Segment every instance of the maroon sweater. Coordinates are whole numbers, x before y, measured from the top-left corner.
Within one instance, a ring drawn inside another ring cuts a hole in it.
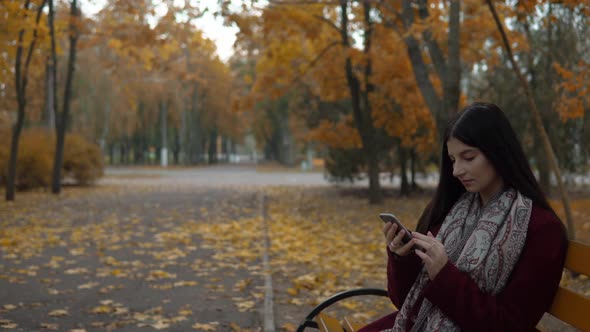
[[[559,220],[549,211],[534,205],[532,211],[526,239],[521,255],[504,289],[496,295],[484,293],[467,273],[458,270],[453,263],[448,262],[433,280],[426,285],[417,303],[412,310],[411,317],[415,319],[423,299],[426,298],[441,310],[460,327],[462,331],[537,331],[535,326],[543,315],[550,307],[558,287],[564,265],[567,244],[563,226]],[[396,257],[388,251],[389,255],[387,272],[388,278],[388,291],[390,299],[397,308],[401,307],[422,266],[421,260],[413,253],[405,257]],[[359,332],[375,332],[392,327],[397,311],[362,328]],[[438,232],[438,226],[433,232]]]

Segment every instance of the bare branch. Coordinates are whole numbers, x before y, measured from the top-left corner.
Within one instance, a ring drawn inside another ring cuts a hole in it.
[[[46,0],[43,1],[37,10],[37,13],[35,21],[35,27],[33,33],[33,38],[30,44],[25,62],[23,74],[23,78],[22,85],[23,92],[25,92],[28,79],[28,70],[34,48],[37,40],[38,32],[37,30],[43,9],[46,3]]]
[[[331,27],[335,29],[339,34],[341,30],[340,29],[335,23],[320,15],[315,15],[314,13],[313,17],[318,19],[323,22],[327,24]]]
[[[571,241],[575,239],[575,231],[572,214],[569,201],[569,195],[565,189],[557,160],[546,131],[542,122],[541,116],[536,105],[532,92],[525,78],[521,72],[518,64],[515,60],[511,47],[504,29],[497,12],[491,0],[486,0],[489,8],[493,16],[498,29],[501,35],[505,50],[515,73],[521,85],[525,92],[529,106],[531,109],[536,127],[543,142],[544,147],[549,159],[550,165],[554,173],[562,199],[562,201],[566,215],[567,229],[568,237]]]
[[[388,13],[394,14],[397,18],[399,20],[404,23],[404,18],[401,14],[401,13],[396,10],[392,7],[390,3],[382,0],[377,4],[377,8],[382,8],[386,9]],[[387,20],[390,24],[392,26],[387,26],[394,28],[399,34],[399,31],[391,21],[392,20]]]
[[[341,43],[339,42],[341,41],[333,41],[324,48],[309,64],[305,70],[291,81],[291,85],[292,85],[296,82],[301,80],[302,77],[306,75],[309,70],[314,67],[317,63],[323,56],[325,54],[333,47]]]

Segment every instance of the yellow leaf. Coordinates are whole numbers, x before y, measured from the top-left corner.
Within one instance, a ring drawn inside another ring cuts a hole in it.
[[[63,309],[58,309],[60,310],[54,310],[50,312],[49,311],[49,316],[56,317],[62,317],[67,316],[69,315],[68,311]]]
[[[158,330],[165,329],[169,327],[170,325],[167,323],[161,320],[153,324],[151,324],[152,327]]]
[[[95,287],[99,285],[99,283],[95,282],[91,282],[89,283],[83,284],[78,286],[78,289],[89,289]]]
[[[114,309],[110,307],[105,305],[101,305],[103,306],[98,306],[91,309],[91,312],[95,314],[107,314],[112,312],[113,310]]]
[[[239,311],[242,312],[247,311],[251,309],[255,306],[255,302],[253,301],[245,301],[243,302],[237,303],[236,306],[237,306]]]
[[[217,330],[216,326],[220,324],[217,322],[209,322],[211,323],[206,323],[200,324],[202,323],[196,323],[192,325],[192,328],[195,329],[203,331],[215,331]]]
[[[42,323],[41,322],[40,327],[44,329],[54,330],[58,330],[58,326],[57,324],[47,323]]]

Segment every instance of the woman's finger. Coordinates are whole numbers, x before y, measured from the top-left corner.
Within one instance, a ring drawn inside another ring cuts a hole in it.
[[[400,247],[403,245],[403,241],[402,240],[405,234],[405,232],[404,230],[400,230],[393,239],[392,241],[396,246]]]
[[[414,251],[421,259],[427,267],[428,270],[428,266],[432,263],[432,260],[428,254],[420,250],[416,249]]]
[[[392,223],[388,222],[387,222],[385,223],[384,224],[382,230],[385,235],[387,235],[387,234],[391,227]]]
[[[412,235],[415,238],[425,241],[430,241],[433,239],[423,234],[417,232],[413,232]]]
[[[386,238],[389,244],[394,239],[397,232],[397,225],[395,224],[390,223],[391,225],[391,226],[388,231],[386,235]]]
[[[413,239],[411,240],[402,246],[398,249],[397,249],[395,253],[401,256],[404,256],[408,254],[412,249],[415,245],[415,243]]]
[[[426,250],[428,250],[431,246],[432,241],[426,241],[417,237],[414,237],[415,243],[420,247]]]

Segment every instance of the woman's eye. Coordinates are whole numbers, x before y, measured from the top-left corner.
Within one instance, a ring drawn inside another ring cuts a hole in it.
[[[474,160],[475,157],[468,157],[464,158],[465,160],[469,162]]]

